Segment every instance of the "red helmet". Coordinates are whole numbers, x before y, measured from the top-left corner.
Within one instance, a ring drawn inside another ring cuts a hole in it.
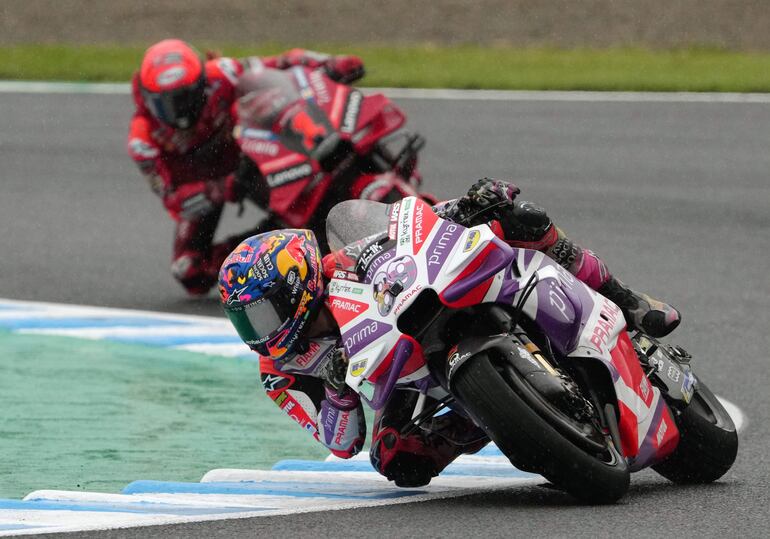
[[[187,129],[195,124],[205,104],[205,67],[200,55],[193,47],[183,41],[175,39],[167,39],[159,42],[148,49],[145,54],[140,68],[139,79],[140,90],[145,104],[155,118],[166,124],[179,129]]]

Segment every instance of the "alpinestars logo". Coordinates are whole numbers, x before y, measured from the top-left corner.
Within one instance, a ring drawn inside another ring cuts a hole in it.
[[[262,383],[266,391],[272,392],[285,387],[289,385],[290,380],[281,376],[272,374],[262,375]]]

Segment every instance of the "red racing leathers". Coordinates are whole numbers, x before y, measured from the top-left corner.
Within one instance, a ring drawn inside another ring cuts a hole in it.
[[[275,57],[239,59],[221,57],[205,62],[206,102],[196,124],[188,129],[176,129],[157,120],[146,107],[139,88],[138,73],[133,76],[132,89],[135,111],[130,123],[128,139],[128,152],[173,219],[177,222],[173,249],[172,274],[192,294],[204,294],[215,283],[220,264],[241,238],[231,238],[219,244],[211,244],[225,202],[238,202],[246,194],[238,181],[239,170],[248,169],[248,164],[239,162],[240,151],[231,134],[235,121],[233,107],[238,79],[246,70],[259,70],[263,66],[284,69],[297,65],[325,68],[331,77],[343,81],[361,76],[364,68],[359,58],[351,56],[330,56],[299,49],[294,49]],[[250,198],[266,202],[265,187],[253,188],[256,194]],[[250,179],[259,178],[259,174],[251,174]]]

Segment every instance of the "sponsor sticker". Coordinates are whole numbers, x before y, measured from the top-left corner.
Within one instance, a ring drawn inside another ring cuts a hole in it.
[[[620,312],[619,308],[604,298],[600,314],[594,327],[591,334],[590,341],[600,353],[604,353],[604,347],[607,343],[612,332]]]
[[[356,125],[360,110],[362,99],[363,101],[363,95],[358,90],[352,90],[349,95],[346,106],[340,131],[347,134],[351,134],[355,131]]]
[[[163,87],[171,85],[179,81],[187,74],[187,70],[182,66],[175,66],[164,71],[157,76],[156,80],[157,86]]]
[[[471,356],[471,352],[467,352],[462,354],[456,351],[450,355],[448,361],[449,368],[448,375],[451,379],[452,374],[459,364],[466,359]]]
[[[274,158],[279,152],[280,147],[276,144],[262,140],[247,139],[242,142],[241,146],[244,152],[259,155],[266,155]]]
[[[438,220],[438,216],[433,211],[429,205],[419,199],[416,203],[412,219],[413,241],[413,255],[419,252],[428,236]]]
[[[461,227],[448,221],[443,221],[436,234],[430,244],[426,254],[429,284],[433,284],[441,269],[446,261],[454,246],[458,241],[461,235]]]
[[[352,320],[364,312],[368,309],[368,304],[363,302],[357,301],[347,298],[336,296],[329,296],[327,303],[335,318],[340,326],[345,326]]]
[[[270,391],[271,392],[276,390],[281,389],[289,385],[290,380],[282,376],[274,374],[263,374],[262,377],[262,383],[266,391]]]
[[[332,280],[329,285],[329,295],[349,294],[353,294],[360,295],[364,293],[364,289],[359,286],[350,283],[337,280]]]
[[[404,201],[401,213],[398,234],[399,232],[399,245],[407,245],[411,243],[412,239],[409,219],[412,199],[408,198]]]
[[[391,325],[371,319],[366,319],[341,335],[347,353],[350,358],[361,350],[381,337],[385,335],[393,329]]]
[[[315,95],[318,104],[323,105],[328,104],[331,100],[328,89],[323,79],[323,73],[319,70],[314,70],[309,77],[311,86]]]
[[[360,376],[365,370],[368,363],[368,359],[364,359],[359,361],[353,362],[350,365],[350,374],[353,376]]]
[[[481,233],[477,230],[469,230],[466,237],[465,242],[463,249],[463,252],[466,253],[472,250],[477,244],[479,240]]]
[[[270,188],[274,188],[302,179],[310,175],[313,171],[312,166],[308,163],[303,163],[303,164],[270,174],[268,174],[266,180]]]

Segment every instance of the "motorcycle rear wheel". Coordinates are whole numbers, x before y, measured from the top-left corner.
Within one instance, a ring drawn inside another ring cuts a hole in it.
[[[734,423],[720,402],[704,383],[699,381],[697,389],[690,404],[681,411],[671,407],[676,424],[680,432],[680,440],[678,446],[668,458],[652,467],[659,474],[675,483],[686,484],[700,484],[713,482],[721,477],[730,469],[736,458],[738,446],[738,437]]]
[[[549,480],[583,502],[599,504],[614,503],[627,492],[630,481],[630,472],[626,460],[606,436],[606,450],[600,455],[590,453],[577,445],[554,427],[564,420],[555,409],[550,409],[550,417],[537,413],[527,401],[531,396],[522,395],[513,389],[486,354],[480,353],[466,362],[452,380],[452,391],[460,401],[465,409],[517,468],[541,474]]]

